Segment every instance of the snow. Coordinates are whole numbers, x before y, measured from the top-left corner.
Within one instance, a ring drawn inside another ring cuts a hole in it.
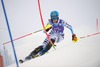
[[[21,64],[18,65],[21,67],[42,67],[40,66],[45,67],[98,67],[100,66],[99,62],[100,64],[100,52],[99,48],[100,50],[99,40],[99,38],[100,40],[99,35],[91,37],[88,38],[82,39],[79,42],[75,43],[66,43],[66,39],[59,44],[57,46],[55,51],[53,48],[48,52],[50,53],[47,53],[44,55],[31,60],[25,62]],[[18,55],[18,59],[23,58],[29,54],[32,50],[31,47],[32,49],[33,45],[29,45],[31,46],[24,44],[26,46],[23,46],[23,49],[18,48],[17,51],[16,51]],[[16,65],[14,64],[9,66],[7,67],[15,67]],[[39,36],[43,36],[45,35],[41,35]],[[87,43],[88,41],[88,45]],[[21,47],[20,45],[19,47]]]

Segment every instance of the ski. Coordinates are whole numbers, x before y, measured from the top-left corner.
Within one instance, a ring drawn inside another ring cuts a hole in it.
[[[42,56],[38,54],[36,55],[35,55],[31,57],[29,57],[29,56],[24,59],[19,59],[19,63],[23,63],[30,60],[40,56]]]

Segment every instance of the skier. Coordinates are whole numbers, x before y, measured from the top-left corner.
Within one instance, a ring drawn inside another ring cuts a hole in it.
[[[65,22],[64,20],[60,19],[59,20],[59,15],[58,11],[52,11],[50,14],[51,19],[49,19],[49,21],[46,26],[50,25],[49,26],[51,27],[47,28],[46,29],[44,32],[46,31],[47,33],[50,29],[51,30],[49,34],[50,38],[50,39],[54,45],[54,43],[58,43],[64,39],[64,35],[63,30],[64,32],[64,26],[69,29],[70,29],[70,30],[72,34],[72,39],[73,41],[77,41],[77,38],[73,31],[72,26]],[[52,46],[52,45],[48,39],[49,38],[46,38],[41,46],[39,46],[32,51],[25,59],[26,60],[19,60],[22,64],[23,62],[31,59],[45,54]]]

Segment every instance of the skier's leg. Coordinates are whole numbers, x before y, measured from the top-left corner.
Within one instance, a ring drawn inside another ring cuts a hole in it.
[[[48,50],[51,50],[49,49],[53,46],[52,45],[49,41],[44,47],[43,50],[42,50],[38,53],[41,55],[45,54]],[[54,45],[55,41],[54,38],[53,40],[52,38],[51,40]]]
[[[25,61],[29,60],[36,57],[40,56],[44,54],[49,50],[51,50],[49,49],[53,46],[52,45],[49,41],[48,39],[45,39],[43,43],[44,44],[36,48],[23,60],[20,59],[19,62],[22,63]],[[51,39],[52,43],[55,43],[55,40],[53,39]]]
[[[42,45],[34,49],[25,59],[25,60],[29,60],[38,56],[37,54],[42,55],[46,53],[44,52],[47,52],[52,46],[52,45],[49,41],[48,39],[45,39],[43,43],[45,45]],[[56,41],[53,39],[51,39],[52,43],[54,43]]]
[[[42,42],[46,45],[43,45],[43,50],[40,52],[38,52],[42,55],[46,53],[44,52],[47,52],[49,50],[51,50],[49,49],[53,46],[52,45],[47,38],[46,38],[44,42]],[[51,34],[50,37],[53,44],[56,42],[57,43],[63,40],[64,38],[64,34],[60,35],[57,35]]]
[[[49,41],[48,46],[47,44],[45,48],[47,52],[52,46],[52,45]],[[53,40],[52,38],[51,40],[54,45],[55,41],[54,38]]]
[[[56,44],[57,43],[61,42],[64,38],[64,34],[52,34],[51,33],[50,38],[55,40]]]
[[[25,60],[29,60],[30,59],[35,58],[36,54],[42,50],[43,48],[43,46],[40,46],[36,48],[25,58]]]
[[[34,49],[35,50],[30,53],[31,56],[35,54],[35,55],[44,48],[43,47],[42,45],[38,47]]]
[[[60,35],[57,35],[51,34],[50,37],[53,44],[56,42],[57,43],[63,40],[64,38],[64,34]],[[39,53],[42,55],[46,53],[44,52],[47,52],[49,50],[51,50],[49,49],[53,46],[52,45],[49,41],[48,39],[45,39],[44,43],[47,44],[43,46],[43,50]]]

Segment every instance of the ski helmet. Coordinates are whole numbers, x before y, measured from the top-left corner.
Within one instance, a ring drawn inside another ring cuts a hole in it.
[[[51,19],[51,20],[58,19],[59,19],[59,15],[58,11],[52,11],[50,15]]]

